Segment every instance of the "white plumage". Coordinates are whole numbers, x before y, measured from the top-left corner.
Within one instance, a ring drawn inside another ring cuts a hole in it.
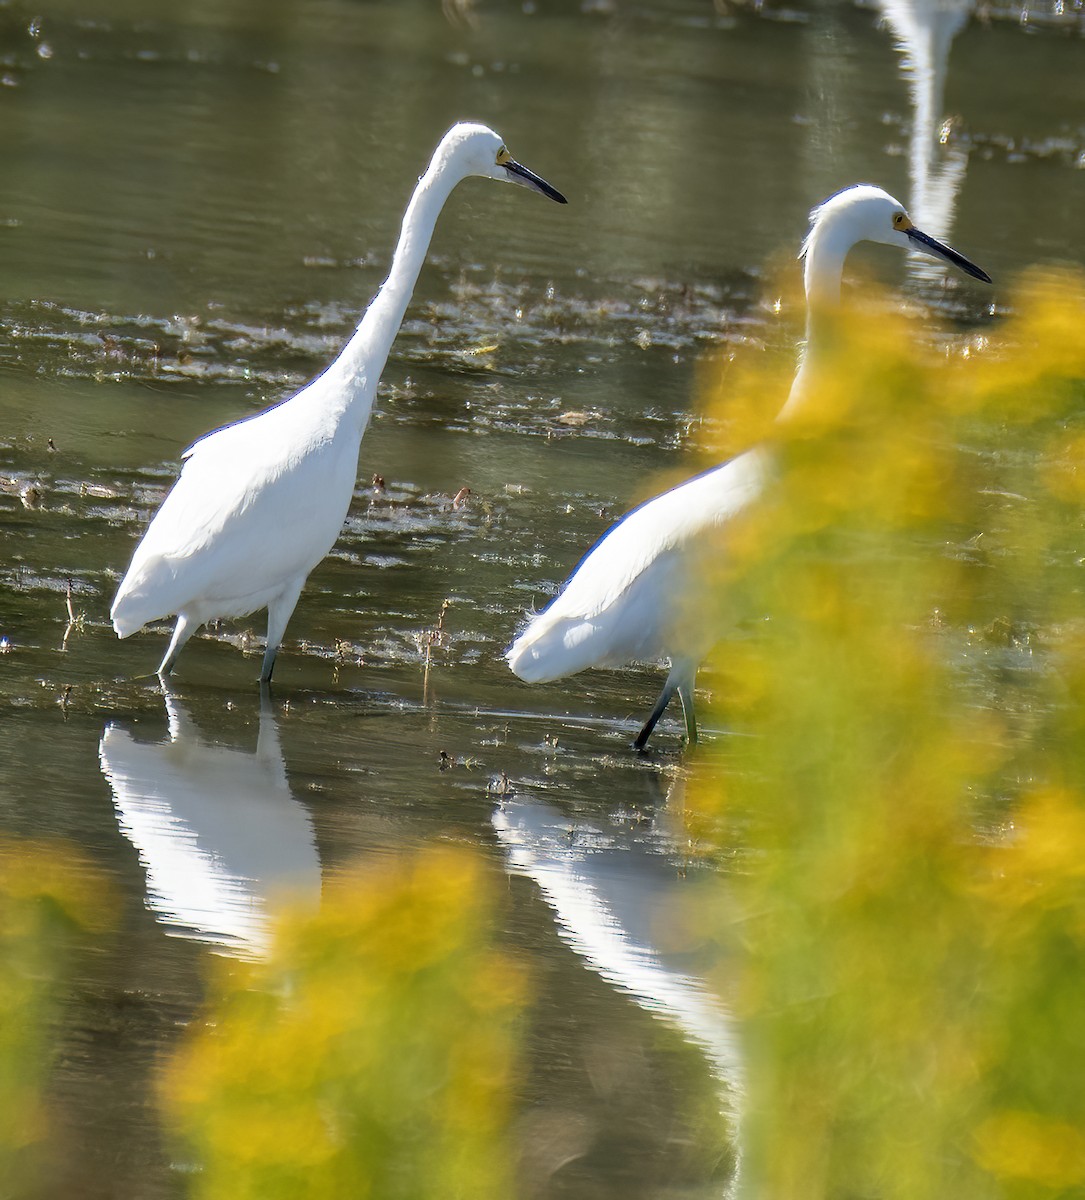
[[[655,713],[635,744],[641,749],[673,694],[677,691],[694,738],[692,688],[699,664],[716,639],[683,608],[695,597],[696,548],[710,530],[721,527],[759,494],[769,464],[764,450],[752,450],[692,479],[633,509],[592,548],[552,603],[536,617],[508,651],[508,662],[515,675],[529,683],[549,682],[591,667],[616,667],[668,657],[672,667]],[[677,625],[684,627],[682,637],[675,637]]]
[[[641,750],[675,692],[682,703],[688,740],[696,741],[693,689],[697,668],[720,634],[707,623],[697,605],[698,554],[706,548],[708,532],[723,526],[761,494],[771,470],[771,455],[766,448],[755,448],[642,504],[609,530],[582,560],[556,598],[530,622],[506,653],[511,670],[529,683],[552,681],[591,667],[620,667],[632,662],[670,659],[670,670],[662,693],[633,744]],[[839,303],[842,272],[847,252],[861,239],[932,252],[988,283],[990,277],[954,250],[914,227],[900,204],[880,188],[858,184],[830,198],[811,214],[812,227],[803,247],[808,314],[806,350],[781,418],[801,404],[817,349],[817,314]]]
[[[123,639],[157,618],[175,614],[178,622],[158,672],[168,675],[182,647],[201,624],[212,619],[244,616],[268,608],[268,637],[260,680],[270,680],[278,648],[307,576],[333,546],[349,508],[356,477],[359,446],[369,418],[376,387],[422,266],[439,212],[455,184],[471,174],[520,183],[564,203],[564,196],[512,159],[498,135],[481,125],[457,124],[442,139],[406,210],[390,273],[339,357],[316,379],[291,398],[258,415],[207,435],[185,452],[181,474],[138,545],[110,610],[115,630]]]

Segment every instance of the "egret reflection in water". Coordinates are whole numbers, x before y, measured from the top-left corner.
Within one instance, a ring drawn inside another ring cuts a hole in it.
[[[912,113],[908,152],[911,212],[917,224],[939,240],[948,237],[952,229],[957,196],[964,180],[968,159],[967,150],[949,139],[945,111],[945,89],[950,51],[954,39],[967,23],[975,5],[973,0],[878,0],[878,5],[901,54],[901,69],[909,85]],[[920,279],[942,282],[942,273],[921,252],[911,255],[911,268]]]
[[[572,821],[552,805],[522,795],[504,798],[491,818],[511,871],[532,878],[555,915],[559,935],[598,974],[632,998],[643,1009],[671,1025],[702,1051],[719,1086],[722,1107],[736,1134],[736,1164],[741,1163],[738,1129],[744,1088],[742,1062],[733,1017],[693,972],[687,959],[660,947],[661,930],[679,917],[679,908],[690,896],[688,884],[662,844],[645,828],[602,827],[579,819]],[[737,1195],[739,1172],[737,1165],[728,1195]]]
[[[321,892],[321,866],[310,815],[289,789],[274,711],[266,694],[261,699],[256,751],[210,741],[201,734],[176,694],[165,691],[168,739],[152,743],[142,742],[113,721],[106,726],[100,742],[100,767],[111,788],[120,829],[137,850],[147,877],[147,903],[161,922],[181,934],[246,955],[261,954],[267,948],[272,903],[279,897],[316,906]]]

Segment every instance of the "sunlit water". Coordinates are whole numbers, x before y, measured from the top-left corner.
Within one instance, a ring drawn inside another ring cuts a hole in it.
[[[733,1161],[700,1144],[692,1097],[718,1094],[728,1013],[684,974],[677,993],[725,1031],[717,1046],[668,1012],[664,974],[656,1005],[621,978],[560,902],[536,865],[554,848],[545,835],[531,843],[530,813],[631,842],[630,880],[653,854],[681,892],[680,848],[661,814],[680,765],[676,723],[662,724],[653,756],[637,760],[627,748],[661,682],[648,667],[529,688],[510,677],[499,656],[528,610],[541,605],[610,520],[660,485],[695,470],[713,433],[700,422],[697,393],[705,359],[739,345],[786,349],[798,333],[793,261],[810,205],[845,183],[869,178],[946,222],[941,231],[997,278],[991,291],[869,249],[855,259],[964,332],[996,322],[1008,299],[998,285],[1033,260],[1081,260],[1085,90],[1080,5],[952,22],[926,79],[904,77],[895,44],[924,5],[641,3],[483,6],[457,24],[435,2],[196,5],[180,10],[104,1],[53,5],[45,18],[19,2],[0,6],[0,415],[0,739],[0,826],[6,833],[67,835],[112,875],[126,903],[116,952],[86,966],[64,1027],[54,1092],[64,1124],[51,1157],[51,1187],[90,1196],[168,1196],[184,1191],[153,1115],[152,1064],[198,1005],[208,950],[258,953],[278,885],[313,894],[318,876],[349,860],[448,835],[473,842],[512,871],[504,936],[539,966],[523,1105],[532,1195],[720,1195]],[[262,618],[207,631],[185,650],[169,707],[149,673],[163,654],[165,628],[118,643],[107,623],[108,604],[134,544],[192,439],[290,392],[332,357],[385,272],[404,203],[439,134],[461,116],[491,122],[519,158],[570,195],[566,210],[523,191],[470,180],[452,195],[388,368],[363,450],[355,503],[333,555],[313,573],[288,631],[269,712],[256,690]],[[664,951],[638,925],[621,960],[655,964]],[[257,810],[269,837],[262,848],[243,835]],[[607,908],[619,950],[629,917]],[[579,914],[598,914],[586,879]]]

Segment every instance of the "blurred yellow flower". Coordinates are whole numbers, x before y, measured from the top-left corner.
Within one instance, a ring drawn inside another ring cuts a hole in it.
[[[1085,1090],[1080,1083],[1085,995],[1085,679],[1085,284],[1079,275],[1036,271],[1017,288],[1014,316],[968,341],[967,355],[919,348],[915,327],[881,306],[873,317],[845,312],[822,344],[809,403],[767,437],[777,471],[763,503],[743,518],[705,574],[700,618],[716,620],[722,637],[715,664],[720,722],[745,735],[697,764],[687,800],[695,843],[741,864],[710,920],[739,953],[738,1005],[748,1049],[747,1192],[774,1200],[876,1195],[882,1200],[1085,1194]],[[756,364],[730,367],[747,396],[758,393]],[[786,389],[775,375],[761,390],[767,408],[779,407]],[[712,423],[726,426],[727,390],[714,388]]]
[[[523,972],[491,945],[492,879],[477,854],[436,847],[347,874],[327,887],[320,914],[283,916],[269,962],[221,968],[206,1020],[192,1031],[165,1074],[163,1094],[171,1122],[199,1159],[192,1194],[234,1200],[359,1197],[507,1197],[510,1193],[510,1154],[506,1139],[518,1015],[527,999]]]
[[[32,1180],[49,1156],[49,1116],[43,1099],[55,1042],[56,1009],[67,962],[73,949],[87,937],[103,933],[113,924],[116,902],[100,873],[87,862],[76,848],[60,842],[44,843],[10,840],[0,843],[0,1178],[5,1195],[30,1194]]]

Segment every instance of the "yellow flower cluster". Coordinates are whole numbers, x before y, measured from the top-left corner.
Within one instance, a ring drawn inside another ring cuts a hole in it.
[[[201,1164],[191,1194],[232,1200],[347,1196],[380,1200],[424,1196],[507,1197],[510,1166],[505,1138],[517,1017],[526,1000],[524,974],[491,946],[492,879],[476,855],[452,848],[429,848],[412,857],[371,864],[327,886],[319,914],[283,917],[269,961],[221,967],[204,1024],[193,1030],[164,1077],[166,1112]]]

